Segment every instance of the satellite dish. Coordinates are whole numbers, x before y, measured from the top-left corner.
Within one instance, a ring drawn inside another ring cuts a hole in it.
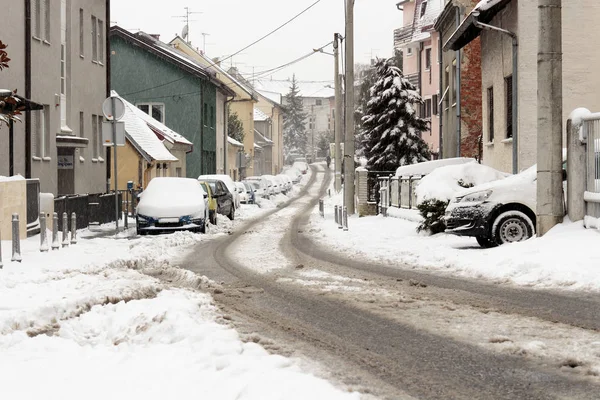
[[[188,37],[189,29],[187,24],[186,24],[183,29],[182,32],[182,38],[185,39]]]

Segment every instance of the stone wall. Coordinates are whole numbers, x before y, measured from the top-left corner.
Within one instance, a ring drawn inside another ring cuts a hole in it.
[[[12,178],[0,178],[0,230],[2,240],[10,240],[12,237],[12,214],[16,213],[19,215],[20,227],[20,239],[26,239],[27,235],[27,213],[26,180],[20,177]]]

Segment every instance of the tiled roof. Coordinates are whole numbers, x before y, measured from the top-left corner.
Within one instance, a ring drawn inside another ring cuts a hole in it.
[[[121,99],[125,105],[125,113],[122,119],[125,125],[125,131],[126,137],[147,161],[179,161],[176,157],[171,154],[150,128],[145,119],[142,119],[138,113],[139,109],[135,106],[119,96],[114,90],[112,94]]]
[[[260,121],[258,122],[266,121],[270,119],[270,117],[259,109],[258,108],[254,108],[254,121]]]
[[[414,23],[414,28],[411,42],[419,42],[430,38],[430,33],[433,29],[433,27],[438,17],[441,13],[443,9],[443,0],[416,0]],[[424,3],[427,3],[426,9],[424,14],[421,18],[421,9]]]

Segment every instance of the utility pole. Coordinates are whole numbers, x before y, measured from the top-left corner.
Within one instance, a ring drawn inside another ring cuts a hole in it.
[[[334,55],[335,59],[334,63],[335,95],[335,108],[334,125],[335,157],[334,163],[335,173],[335,180],[334,187],[337,194],[341,189],[341,161],[342,159],[340,141],[341,143],[342,121],[342,95],[339,68],[339,34],[335,33],[334,36]]]
[[[539,24],[538,67],[538,88],[537,163],[537,235],[541,237],[557,224],[563,222],[562,167],[562,36],[562,7],[561,0],[538,0]]]
[[[346,107],[345,118],[346,124],[344,154],[344,201],[349,215],[355,214],[355,194],[354,177],[355,173],[354,168],[354,157],[355,147],[354,142],[355,138],[354,119],[354,28],[353,24],[354,20],[354,0],[346,0],[346,31],[345,38],[346,60],[345,89],[346,87]]]

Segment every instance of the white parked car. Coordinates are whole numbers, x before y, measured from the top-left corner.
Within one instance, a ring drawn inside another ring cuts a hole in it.
[[[282,192],[282,189],[279,182],[277,181],[273,175],[263,175],[263,177],[269,181],[272,187],[271,193],[269,194],[274,195],[278,194]]]
[[[276,176],[283,182],[285,189],[286,193],[290,191],[291,190],[293,185],[291,180],[290,177],[284,174],[280,174]]]
[[[263,181],[259,180],[244,180],[244,184],[245,183],[249,185],[253,188],[256,202],[258,198],[264,198],[268,197],[268,196],[267,192],[268,188],[267,184]]]
[[[180,230],[189,230],[195,232],[205,233],[208,219],[208,208],[205,200],[208,196],[197,180],[186,178],[158,177],[151,180],[146,189],[142,194],[140,201],[136,209],[136,228],[138,234],[170,232]]]
[[[303,174],[297,168],[291,167],[283,171],[283,174],[289,176],[294,184],[295,184],[299,183],[302,179]]]
[[[274,194],[274,190],[272,182],[263,176],[253,176],[245,178],[245,181],[250,182],[257,183],[259,192],[256,196],[267,198],[273,194]],[[255,191],[257,189],[255,185]]]
[[[294,168],[298,170],[303,174],[306,174],[308,170],[308,163],[305,161],[295,161],[292,166]]]
[[[247,193],[245,185],[241,182],[235,182],[236,189],[240,200],[240,203],[245,204],[249,203],[249,197]]]
[[[240,200],[238,192],[237,192],[235,183],[232,178],[228,175],[220,174],[213,174],[209,175],[201,175],[197,180],[206,180],[217,179],[225,183],[229,191],[233,194],[235,207],[237,210],[240,206]]]

